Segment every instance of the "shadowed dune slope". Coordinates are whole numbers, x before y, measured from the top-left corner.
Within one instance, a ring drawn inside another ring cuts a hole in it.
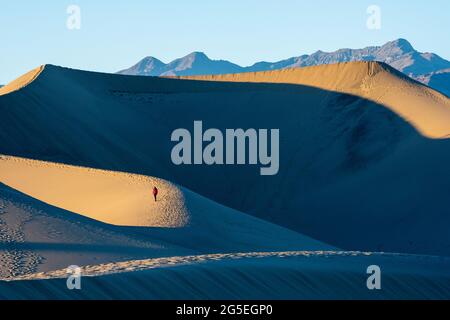
[[[255,299],[431,299],[448,299],[450,295],[450,277],[447,271],[450,265],[449,258],[351,252],[325,252],[298,252],[248,253],[205,255],[163,258],[105,264],[83,268],[82,273],[90,276],[82,278],[82,290],[67,290],[65,285],[66,269],[20,277],[21,281],[0,282],[0,299],[7,299],[185,299],[234,299],[238,300]],[[382,290],[368,290],[366,284],[366,266],[376,264],[382,266]]]
[[[447,121],[450,117],[450,104],[448,98],[440,93],[413,80],[386,64],[375,62],[356,62],[352,63],[341,63],[324,66],[316,66],[283,70],[237,74],[200,76],[178,77],[182,79],[193,79],[211,81],[220,81],[270,83],[284,83],[304,85],[345,93],[352,94],[380,103],[411,123],[422,134],[431,138],[442,138],[450,136],[450,125]]]
[[[65,268],[71,265],[85,266],[85,265],[174,255],[198,253],[197,251],[147,236],[141,236],[131,228],[117,227],[106,224],[48,205],[6,186],[0,183],[0,279],[11,279],[19,276]]]
[[[78,265],[94,264],[143,258],[197,253],[281,250],[330,250],[334,248],[292,231],[225,207],[181,187],[160,179],[138,175],[84,168],[19,158],[0,156],[0,255],[1,261],[0,276],[11,276],[66,267],[73,264]],[[151,194],[152,185],[157,185],[160,191],[159,200],[155,203]],[[19,268],[25,264],[28,268]]]
[[[389,251],[450,255],[450,210],[447,204],[450,193],[450,141],[444,138],[450,133],[450,102],[446,97],[406,77],[384,64],[372,62],[358,62],[280,71],[182,79],[112,75],[80,71],[46,65],[37,78],[21,89],[0,97],[0,153],[4,154],[158,177],[224,205],[345,249]],[[177,127],[192,130],[194,120],[202,120],[205,128],[280,128],[280,170],[278,176],[260,177],[258,166],[174,166],[170,158],[171,147],[170,135]]]

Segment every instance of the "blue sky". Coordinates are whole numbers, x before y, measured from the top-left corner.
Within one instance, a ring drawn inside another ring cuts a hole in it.
[[[67,1],[43,0],[39,1],[19,0],[11,1],[0,0],[0,25],[1,35],[0,58],[0,84],[6,83],[38,65],[49,63],[82,69],[109,72],[114,72],[132,65],[145,56],[152,55],[166,62],[194,51],[204,51],[210,58],[230,60],[242,65],[248,65],[260,60],[273,61],[318,50],[331,51],[344,47],[358,48],[370,45],[378,45],[397,38],[406,38],[420,51],[430,51],[450,60],[450,0],[415,1],[399,0],[344,0],[340,1],[320,0],[307,1],[283,0],[276,1],[262,0],[166,0],[162,1],[140,0],[79,0]],[[81,30],[69,30],[66,26],[67,15],[66,10],[70,4],[77,4],[81,10]],[[367,6],[377,4],[381,10],[381,30],[369,30],[366,25],[367,17]]]

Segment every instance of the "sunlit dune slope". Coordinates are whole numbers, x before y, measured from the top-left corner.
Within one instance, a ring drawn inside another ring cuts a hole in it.
[[[0,87],[0,96],[6,94],[19,90],[35,80],[43,70],[45,67],[44,65],[34,69],[18,78],[6,85],[2,87]]]
[[[431,138],[441,138],[450,136],[450,103],[448,98],[436,91],[413,80],[386,64],[378,62],[354,62],[350,63],[341,63],[322,66],[315,66],[272,71],[222,75],[177,77],[181,79],[190,79],[212,81],[268,83],[283,83],[305,85],[360,96],[384,105],[409,122],[424,135]]]
[[[129,228],[112,226],[46,204],[6,186],[0,182],[0,279],[10,279],[15,277],[32,273],[48,271],[75,265],[82,266],[86,265],[134,259],[196,253],[196,251],[148,236],[141,236]]]
[[[74,212],[105,223],[126,226],[180,227],[189,224],[189,216],[185,203],[185,199],[180,188],[164,180],[151,177],[62,165],[10,157],[0,157],[0,182],[40,200],[63,209]],[[154,202],[152,190],[155,185],[160,189],[159,201]]]
[[[31,197],[51,205],[101,222],[118,226],[139,227],[135,229],[152,240],[157,239],[199,252],[223,250],[228,251],[249,249],[254,250],[280,248],[326,249],[331,247],[320,242],[220,205],[188,190],[161,179],[140,175],[92,169],[12,157],[0,156],[0,182]],[[151,193],[153,186],[157,186],[159,191],[157,202],[155,202]]]

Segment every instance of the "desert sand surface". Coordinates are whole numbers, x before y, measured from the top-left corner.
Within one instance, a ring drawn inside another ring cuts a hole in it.
[[[85,267],[82,272],[81,290],[71,291],[66,289],[66,269],[46,273],[34,274],[17,278],[21,280],[0,282],[0,298],[5,299],[175,299],[230,299],[234,300],[263,299],[400,299],[449,299],[450,279],[448,272],[450,261],[442,258],[393,254],[382,254],[358,252],[325,251],[309,252],[288,252],[215,254],[161,258],[105,264]],[[368,290],[365,282],[366,278],[365,269],[374,263],[383,267],[382,290]]]
[[[3,279],[9,282],[0,282],[0,293],[7,297],[72,298],[60,277],[68,265],[77,264],[89,273],[89,285],[94,289],[79,296],[86,298],[104,297],[139,298],[136,292],[142,292],[141,298],[222,298],[265,297],[269,288],[281,288],[266,297],[303,298],[371,298],[404,297],[449,298],[448,257],[450,253],[450,211],[447,204],[450,193],[450,141],[450,102],[447,97],[408,78],[384,64],[373,62],[348,63],[268,72],[187,78],[162,78],[102,74],[46,65],[34,76],[27,76],[0,98],[0,174],[2,210],[0,226],[10,235],[2,239]],[[170,159],[172,131],[178,128],[192,129],[194,120],[202,120],[206,128],[280,128],[280,172],[277,176],[263,177],[255,166],[174,166]],[[367,265],[380,263],[386,269],[389,289],[379,296],[371,296],[365,285]],[[63,249],[69,242],[71,250],[48,250],[45,225],[56,230],[53,243]],[[155,204],[150,193],[154,183],[161,187],[161,201]],[[101,247],[110,232],[114,233],[108,249]],[[154,287],[141,288],[150,282],[155,283]],[[294,252],[284,261],[285,252]]]
[[[114,225],[144,227],[183,227],[189,223],[189,215],[181,189],[170,183],[156,178],[70,166],[10,157],[0,157],[0,178],[3,183],[30,196],[49,204],[106,223]],[[153,186],[157,186],[161,191],[158,202],[154,202],[152,192]]]
[[[265,83],[282,83],[303,85],[355,95],[374,101],[388,108],[406,120],[425,136],[432,138],[447,138],[450,134],[450,126],[448,122],[450,115],[449,99],[440,93],[411,79],[384,63],[372,62],[355,62],[351,63],[341,63],[325,66],[315,66],[300,68],[295,68],[279,71],[254,72],[241,74],[178,77],[182,79],[192,79],[210,81]]]
[[[130,259],[154,257],[195,252],[157,239],[152,240],[141,236],[135,231],[104,224],[40,202],[0,183],[0,279],[14,279],[18,276],[68,267],[70,265],[82,265],[95,264],[104,262],[125,261]]]
[[[83,265],[101,261],[106,262],[126,260],[130,257],[149,257],[211,252],[234,252],[242,250],[260,251],[269,250],[277,251],[295,248],[299,250],[329,250],[333,247],[286,229],[222,206],[189,191],[157,178],[59,164],[13,157],[0,156],[0,180],[3,186],[0,190],[2,209],[0,217],[0,228],[6,247],[0,248],[0,256],[5,267],[1,273],[5,279],[24,272],[23,266],[31,266],[26,262],[31,251],[33,260],[31,271],[47,271],[72,265]],[[158,186],[160,192],[158,201],[154,202],[151,192],[154,185]],[[16,252],[7,251],[16,247]]]
[[[36,79],[21,89],[0,97],[0,154],[157,177],[186,188],[217,203],[274,223],[346,250],[383,251],[446,255],[450,253],[450,238],[446,228],[450,218],[446,203],[449,195],[448,166],[450,159],[449,140],[442,137],[447,135],[449,98],[405,77],[386,65],[372,62],[358,62],[272,72],[232,75],[233,82],[208,81],[115,75],[87,72],[47,65]],[[275,177],[260,177],[256,167],[242,166],[174,166],[170,159],[171,147],[170,134],[179,127],[192,130],[193,122],[202,119],[205,128],[279,128],[281,133],[280,146],[280,172]],[[400,110],[408,110],[415,105],[422,110],[406,119]],[[249,82],[251,77],[260,77],[272,82]],[[440,133],[434,132],[434,124],[439,122]],[[428,118],[438,121],[424,122]]]

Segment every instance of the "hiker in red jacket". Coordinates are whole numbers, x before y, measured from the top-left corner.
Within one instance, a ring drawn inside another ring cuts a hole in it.
[[[157,201],[158,190],[156,186],[153,188],[153,194],[155,202]]]

